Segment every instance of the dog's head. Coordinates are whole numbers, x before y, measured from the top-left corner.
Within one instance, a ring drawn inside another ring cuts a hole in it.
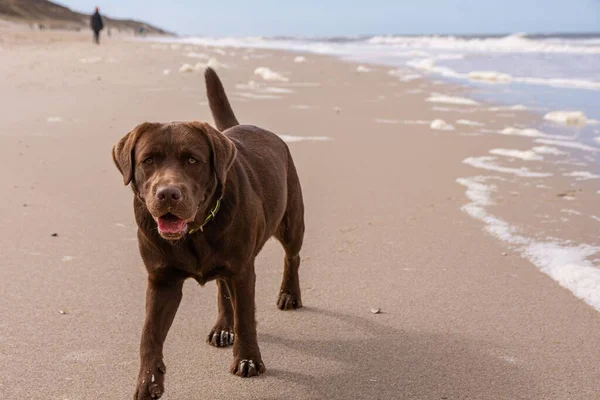
[[[194,223],[200,226],[214,204],[210,203],[223,196],[228,172],[236,156],[236,149],[232,141],[208,124],[200,122],[162,124],[158,123],[143,123],[124,136],[113,148],[112,154],[115,164],[123,176],[125,186],[131,183],[134,193],[143,203],[156,222],[159,234],[165,239],[176,240],[186,235],[189,229],[188,224]]]

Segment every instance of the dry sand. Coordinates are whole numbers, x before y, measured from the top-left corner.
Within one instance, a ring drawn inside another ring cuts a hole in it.
[[[107,40],[96,48],[88,35],[4,31],[1,52],[0,179],[2,183],[0,291],[0,398],[5,399],[130,399],[138,366],[138,344],[143,318],[145,274],[137,249],[129,188],[125,188],[109,154],[114,142],[139,122],[200,119],[211,121],[200,72],[178,73],[181,64],[207,61],[184,55],[191,52],[205,53],[230,66],[219,70],[239,120],[264,127],[282,135],[328,137],[333,140],[289,143],[304,189],[307,229],[301,270],[304,310],[280,312],[275,303],[281,275],[283,251],[271,241],[257,259],[257,305],[258,333],[267,374],[246,381],[228,374],[232,350],[211,348],[204,341],[217,315],[214,283],[202,288],[188,281],[183,300],[165,347],[167,399],[594,399],[600,391],[600,314],[481,230],[484,226],[459,210],[468,201],[456,178],[474,174],[461,160],[507,144],[507,138],[460,135],[477,133],[477,127],[457,125],[455,120],[466,119],[485,122],[487,128],[500,128],[515,116],[433,111],[436,104],[424,102],[430,91],[454,95],[461,89],[420,80],[402,83],[378,66],[368,66],[370,72],[357,72],[356,65],[309,54],[305,63],[294,63],[295,54],[271,51],[226,50],[227,56],[205,48]],[[235,87],[260,78],[252,72],[263,65],[289,78],[289,82],[269,82],[267,86],[290,89],[294,93],[274,93]],[[432,130],[429,125],[396,123],[405,120],[434,120],[438,117],[455,126],[455,131]],[[382,314],[371,314],[370,308],[381,308]]]

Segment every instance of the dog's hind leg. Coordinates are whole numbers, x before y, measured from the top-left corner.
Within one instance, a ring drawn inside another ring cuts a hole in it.
[[[298,271],[300,263],[300,252],[303,242],[305,228],[304,223],[304,208],[301,189],[298,177],[292,160],[290,156],[288,168],[288,192],[287,207],[285,213],[275,234],[275,236],[281,243],[285,251],[283,278],[277,302],[278,309],[287,310],[301,308],[302,304]]]

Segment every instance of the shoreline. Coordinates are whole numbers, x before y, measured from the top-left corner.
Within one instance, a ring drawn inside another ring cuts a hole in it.
[[[111,398],[130,396],[137,370],[139,332],[143,320],[145,273],[136,247],[130,188],[124,188],[110,157],[110,147],[139,122],[200,119],[211,122],[200,71],[177,72],[183,64],[207,63],[214,57],[222,67],[218,70],[238,120],[263,127],[286,137],[301,179],[306,208],[306,235],[300,277],[305,309],[284,314],[274,306],[281,275],[282,249],[271,240],[257,258],[257,313],[259,341],[268,372],[259,379],[242,380],[227,373],[232,351],[211,348],[203,342],[216,314],[215,285],[185,284],[184,297],[165,347],[167,398],[245,398],[448,398],[509,399],[592,398],[600,389],[597,378],[599,313],[564,289],[501,241],[484,232],[485,225],[460,210],[470,201],[456,178],[502,174],[464,164],[469,157],[495,156],[499,166],[555,174],[547,178],[522,178],[506,172],[494,204],[483,211],[536,225],[535,215],[580,205],[592,209],[598,194],[576,190],[594,182],[572,180],[549,168],[573,168],[568,165],[504,160],[488,151],[499,148],[529,150],[540,139],[480,132],[530,123],[527,112],[490,111],[489,103],[466,113],[473,106],[426,102],[433,92],[455,97],[469,97],[460,87],[421,80],[405,82],[387,74],[389,69],[370,65],[371,72],[357,72],[356,65],[327,56],[305,55],[305,62],[293,62],[299,54],[277,51],[164,46],[112,39],[97,48],[86,40],[58,35],[56,42],[36,44],[39,37],[26,38],[31,45],[4,46],[3,53],[12,52],[0,84],[7,99],[6,116],[0,123],[0,178],[8,195],[0,211],[8,229],[0,231],[6,261],[2,266],[2,340],[5,350],[0,355],[11,366],[0,379],[0,389],[9,398],[97,398],[106,395],[106,381],[111,382]],[[582,241],[596,236],[591,224],[556,225]],[[267,81],[253,71],[262,66],[286,79]],[[442,117],[455,131],[431,129],[431,120]],[[457,123],[462,119],[485,123],[484,127]],[[537,181],[552,185],[552,189],[536,189]],[[369,308],[381,308],[382,314],[372,314]],[[533,213],[521,204],[538,207]],[[574,220],[584,217],[563,213]]]

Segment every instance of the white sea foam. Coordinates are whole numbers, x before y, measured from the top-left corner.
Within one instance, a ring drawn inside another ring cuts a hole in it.
[[[473,71],[468,73],[468,79],[492,83],[508,83],[513,79],[510,75],[494,71]]]
[[[483,156],[481,157],[470,157],[464,160],[463,159],[463,163],[470,165],[476,168],[505,173],[511,174],[522,177],[540,178],[553,176],[551,173],[536,172],[524,167],[518,168],[504,167],[496,164],[497,157],[489,156]]]
[[[549,146],[536,146],[531,149],[535,152],[535,153],[547,155],[554,155],[556,156],[565,155],[569,153],[560,150],[555,147]]]
[[[279,135],[280,138],[286,142],[290,143],[294,142],[309,141],[328,141],[333,140],[329,137],[323,136],[317,136],[309,137],[301,136],[283,135]]]
[[[450,96],[438,93],[431,93],[430,97],[425,100],[429,102],[440,103],[450,104],[465,105],[476,105],[480,104],[476,101],[465,97]]]
[[[536,143],[539,143],[554,146],[569,148],[575,149],[592,152],[596,152],[600,150],[600,149],[580,143],[572,141],[563,140],[541,139],[535,139]]]
[[[259,76],[263,78],[264,80],[269,81],[275,81],[288,82],[289,78],[286,77],[277,72],[274,71],[266,67],[259,67],[255,69],[254,74]]]
[[[449,124],[443,120],[439,119],[436,119],[431,122],[430,127],[435,130],[451,131],[455,129],[451,124]]]
[[[297,56],[294,58],[294,62],[297,63],[303,63],[307,61],[306,57],[302,56]]]
[[[568,173],[564,173],[563,176],[570,177],[574,177],[576,181],[581,181],[595,179],[599,179],[600,175],[594,174],[588,171],[575,171]]]
[[[539,241],[519,235],[517,229],[505,221],[488,213],[486,207],[492,204],[491,194],[496,188],[486,183],[491,177],[474,177],[472,178],[461,178],[456,181],[466,188],[466,194],[470,201],[461,209],[474,218],[484,222],[486,231],[498,238],[512,245],[516,246],[522,257],[526,258],[542,271],[578,297],[600,312],[600,270],[588,260],[600,251],[600,247],[585,244],[577,245],[551,240]]]
[[[357,66],[356,71],[359,72],[370,72],[371,70],[371,69],[362,65],[358,65],[360,66]]]
[[[543,156],[540,155],[531,150],[527,151],[524,151],[509,149],[496,148],[489,151],[489,153],[495,155],[508,157],[513,158],[518,158],[522,160],[531,161],[539,161],[543,160]]]
[[[460,119],[456,121],[457,124],[471,126],[484,126],[484,124],[479,122],[468,120],[462,119]]]
[[[587,119],[584,113],[580,111],[553,111],[545,114],[544,119],[558,123],[566,125],[579,126],[586,126]]]

